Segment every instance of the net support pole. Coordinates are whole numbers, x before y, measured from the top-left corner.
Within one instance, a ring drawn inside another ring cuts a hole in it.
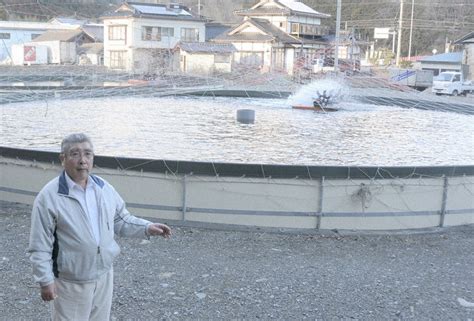
[[[182,221],[184,221],[186,220],[187,202],[187,176],[186,173],[183,177],[183,188],[182,207]]]
[[[323,175],[320,180],[319,195],[318,210],[316,220],[316,229],[320,230],[322,216],[323,210],[323,204],[324,190],[324,186],[325,178]]]
[[[439,227],[444,227],[444,223],[446,210],[447,197],[448,187],[448,179],[444,174],[443,177],[443,190],[441,207],[440,214],[440,220]]]

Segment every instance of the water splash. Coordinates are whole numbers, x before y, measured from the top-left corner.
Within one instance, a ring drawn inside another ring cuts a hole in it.
[[[328,95],[339,102],[343,99],[343,97],[349,93],[348,87],[345,83],[343,79],[339,78],[324,78],[315,80],[309,84],[303,86],[293,95],[288,98],[288,103],[292,106],[296,105],[313,106],[314,99],[318,97],[318,93],[323,94],[326,90],[326,95]]]

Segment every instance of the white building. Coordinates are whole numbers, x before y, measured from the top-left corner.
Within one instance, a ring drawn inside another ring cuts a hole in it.
[[[422,71],[423,70],[429,70],[433,71],[434,76],[436,76],[440,73],[446,71],[462,72],[462,64],[463,52],[449,52],[451,53],[446,53],[429,56],[424,57],[420,61]]]
[[[245,65],[253,65],[260,70],[283,70],[292,75],[299,61],[310,61],[323,55],[328,42],[320,37],[327,34],[327,29],[321,25],[322,19],[328,19],[330,15],[318,12],[299,1],[293,0],[262,0],[249,9],[237,11],[237,15],[244,16],[244,20],[241,24],[220,36],[216,37],[213,41],[223,43],[231,43],[239,50],[235,55],[236,62]]]
[[[102,17],[104,24],[104,65],[111,68],[126,70],[139,73],[160,73],[168,68],[172,68],[173,55],[172,50],[178,42],[205,42],[205,21],[192,13],[185,6],[172,4],[168,5],[126,2],[113,12],[106,14]]]
[[[177,45],[175,49],[179,50],[180,60],[180,70],[185,73],[189,73],[202,75],[206,75],[222,73],[229,73],[232,71],[233,55],[236,49],[232,44],[221,44],[205,42],[182,42]]]
[[[67,25],[55,24],[40,22],[10,21],[0,21],[0,61],[12,61],[12,45],[28,43],[30,42],[48,30],[67,29],[74,29],[78,28],[78,25]]]
[[[48,47],[48,63],[53,64],[73,64],[78,62],[78,48],[84,44],[93,43],[94,39],[81,29],[74,30],[60,30],[48,31],[34,39],[31,43],[38,45]]]

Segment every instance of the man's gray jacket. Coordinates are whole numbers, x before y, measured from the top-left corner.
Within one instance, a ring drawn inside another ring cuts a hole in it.
[[[111,185],[103,179],[93,175],[88,176],[96,186],[96,191],[99,215],[99,222],[100,244],[95,239],[90,222],[87,215],[76,198],[70,196],[64,170],[60,176],[50,181],[40,192],[36,198],[33,206],[29,247],[30,259],[33,264],[34,279],[42,286],[53,283],[55,277],[78,283],[92,282],[111,269],[115,258],[120,252],[120,248],[114,239],[114,234],[128,237],[147,238],[146,229],[151,222],[134,217],[127,210],[124,201]]]

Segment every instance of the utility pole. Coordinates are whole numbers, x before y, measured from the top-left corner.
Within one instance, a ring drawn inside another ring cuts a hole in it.
[[[408,59],[412,58],[411,57],[412,41],[413,27],[414,9],[414,1],[416,0],[412,0],[411,15],[410,29],[409,44]]]
[[[201,2],[202,1],[198,0],[198,12],[199,18],[201,15]]]
[[[341,13],[341,0],[337,0],[337,5],[336,26],[335,45],[335,52],[334,57],[335,55],[334,64],[334,70],[337,74],[338,70],[338,57],[339,49],[340,33]]]
[[[403,0],[400,0],[400,11],[398,37],[397,49],[396,58],[396,66],[399,66],[400,62],[401,44],[402,29],[403,23],[403,4],[404,4]]]

